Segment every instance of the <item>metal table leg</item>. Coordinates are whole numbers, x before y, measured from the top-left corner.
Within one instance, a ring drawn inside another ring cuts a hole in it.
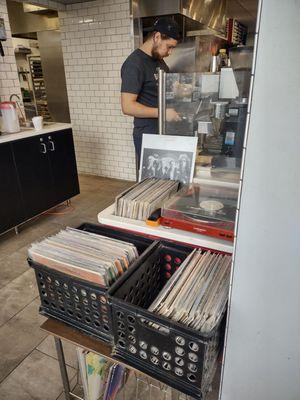
[[[65,397],[66,400],[71,400],[70,390],[70,386],[68,377],[67,372],[64,355],[61,339],[54,337],[57,354],[59,363],[62,380],[64,389]]]

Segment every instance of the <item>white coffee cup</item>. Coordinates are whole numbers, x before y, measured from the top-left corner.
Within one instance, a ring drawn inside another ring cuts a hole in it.
[[[41,116],[37,116],[32,118],[33,125],[35,129],[35,130],[39,130],[43,129],[43,117]]]

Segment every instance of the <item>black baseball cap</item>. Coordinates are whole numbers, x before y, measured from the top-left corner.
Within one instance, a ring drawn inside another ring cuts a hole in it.
[[[152,27],[148,28],[145,29],[146,32],[152,32],[156,31],[166,35],[171,38],[177,40],[178,40],[180,36],[179,33],[179,27],[177,23],[177,22],[170,18],[166,17],[159,17],[154,23]]]

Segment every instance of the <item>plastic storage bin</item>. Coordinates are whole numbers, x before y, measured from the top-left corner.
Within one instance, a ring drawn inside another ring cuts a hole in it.
[[[107,342],[111,342],[113,337],[112,332],[112,323],[111,308],[107,296],[107,289],[93,283],[55,271],[33,261],[28,259],[29,265],[35,269],[36,279],[41,300],[40,313],[47,316],[60,320],[81,330],[88,334],[93,335]],[[153,242],[153,240],[133,234],[103,226],[85,223],[78,228],[79,229],[132,243],[136,246],[139,254],[142,254]]]
[[[211,384],[217,363],[216,363],[221,347],[221,323],[208,335],[204,335],[192,329],[164,317],[155,314],[147,310],[171,275],[191,251],[193,248],[165,242],[159,242],[147,250],[131,270],[126,272],[120,279],[109,291],[109,295],[112,306],[114,339],[115,344],[114,351],[115,357],[181,391],[201,400]]]

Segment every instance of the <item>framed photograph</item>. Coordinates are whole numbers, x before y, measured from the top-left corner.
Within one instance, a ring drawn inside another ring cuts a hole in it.
[[[153,177],[163,179],[178,180],[184,184],[191,183],[193,179],[198,137],[162,135],[157,135],[143,134],[141,161],[139,175],[139,181],[144,179]]]

